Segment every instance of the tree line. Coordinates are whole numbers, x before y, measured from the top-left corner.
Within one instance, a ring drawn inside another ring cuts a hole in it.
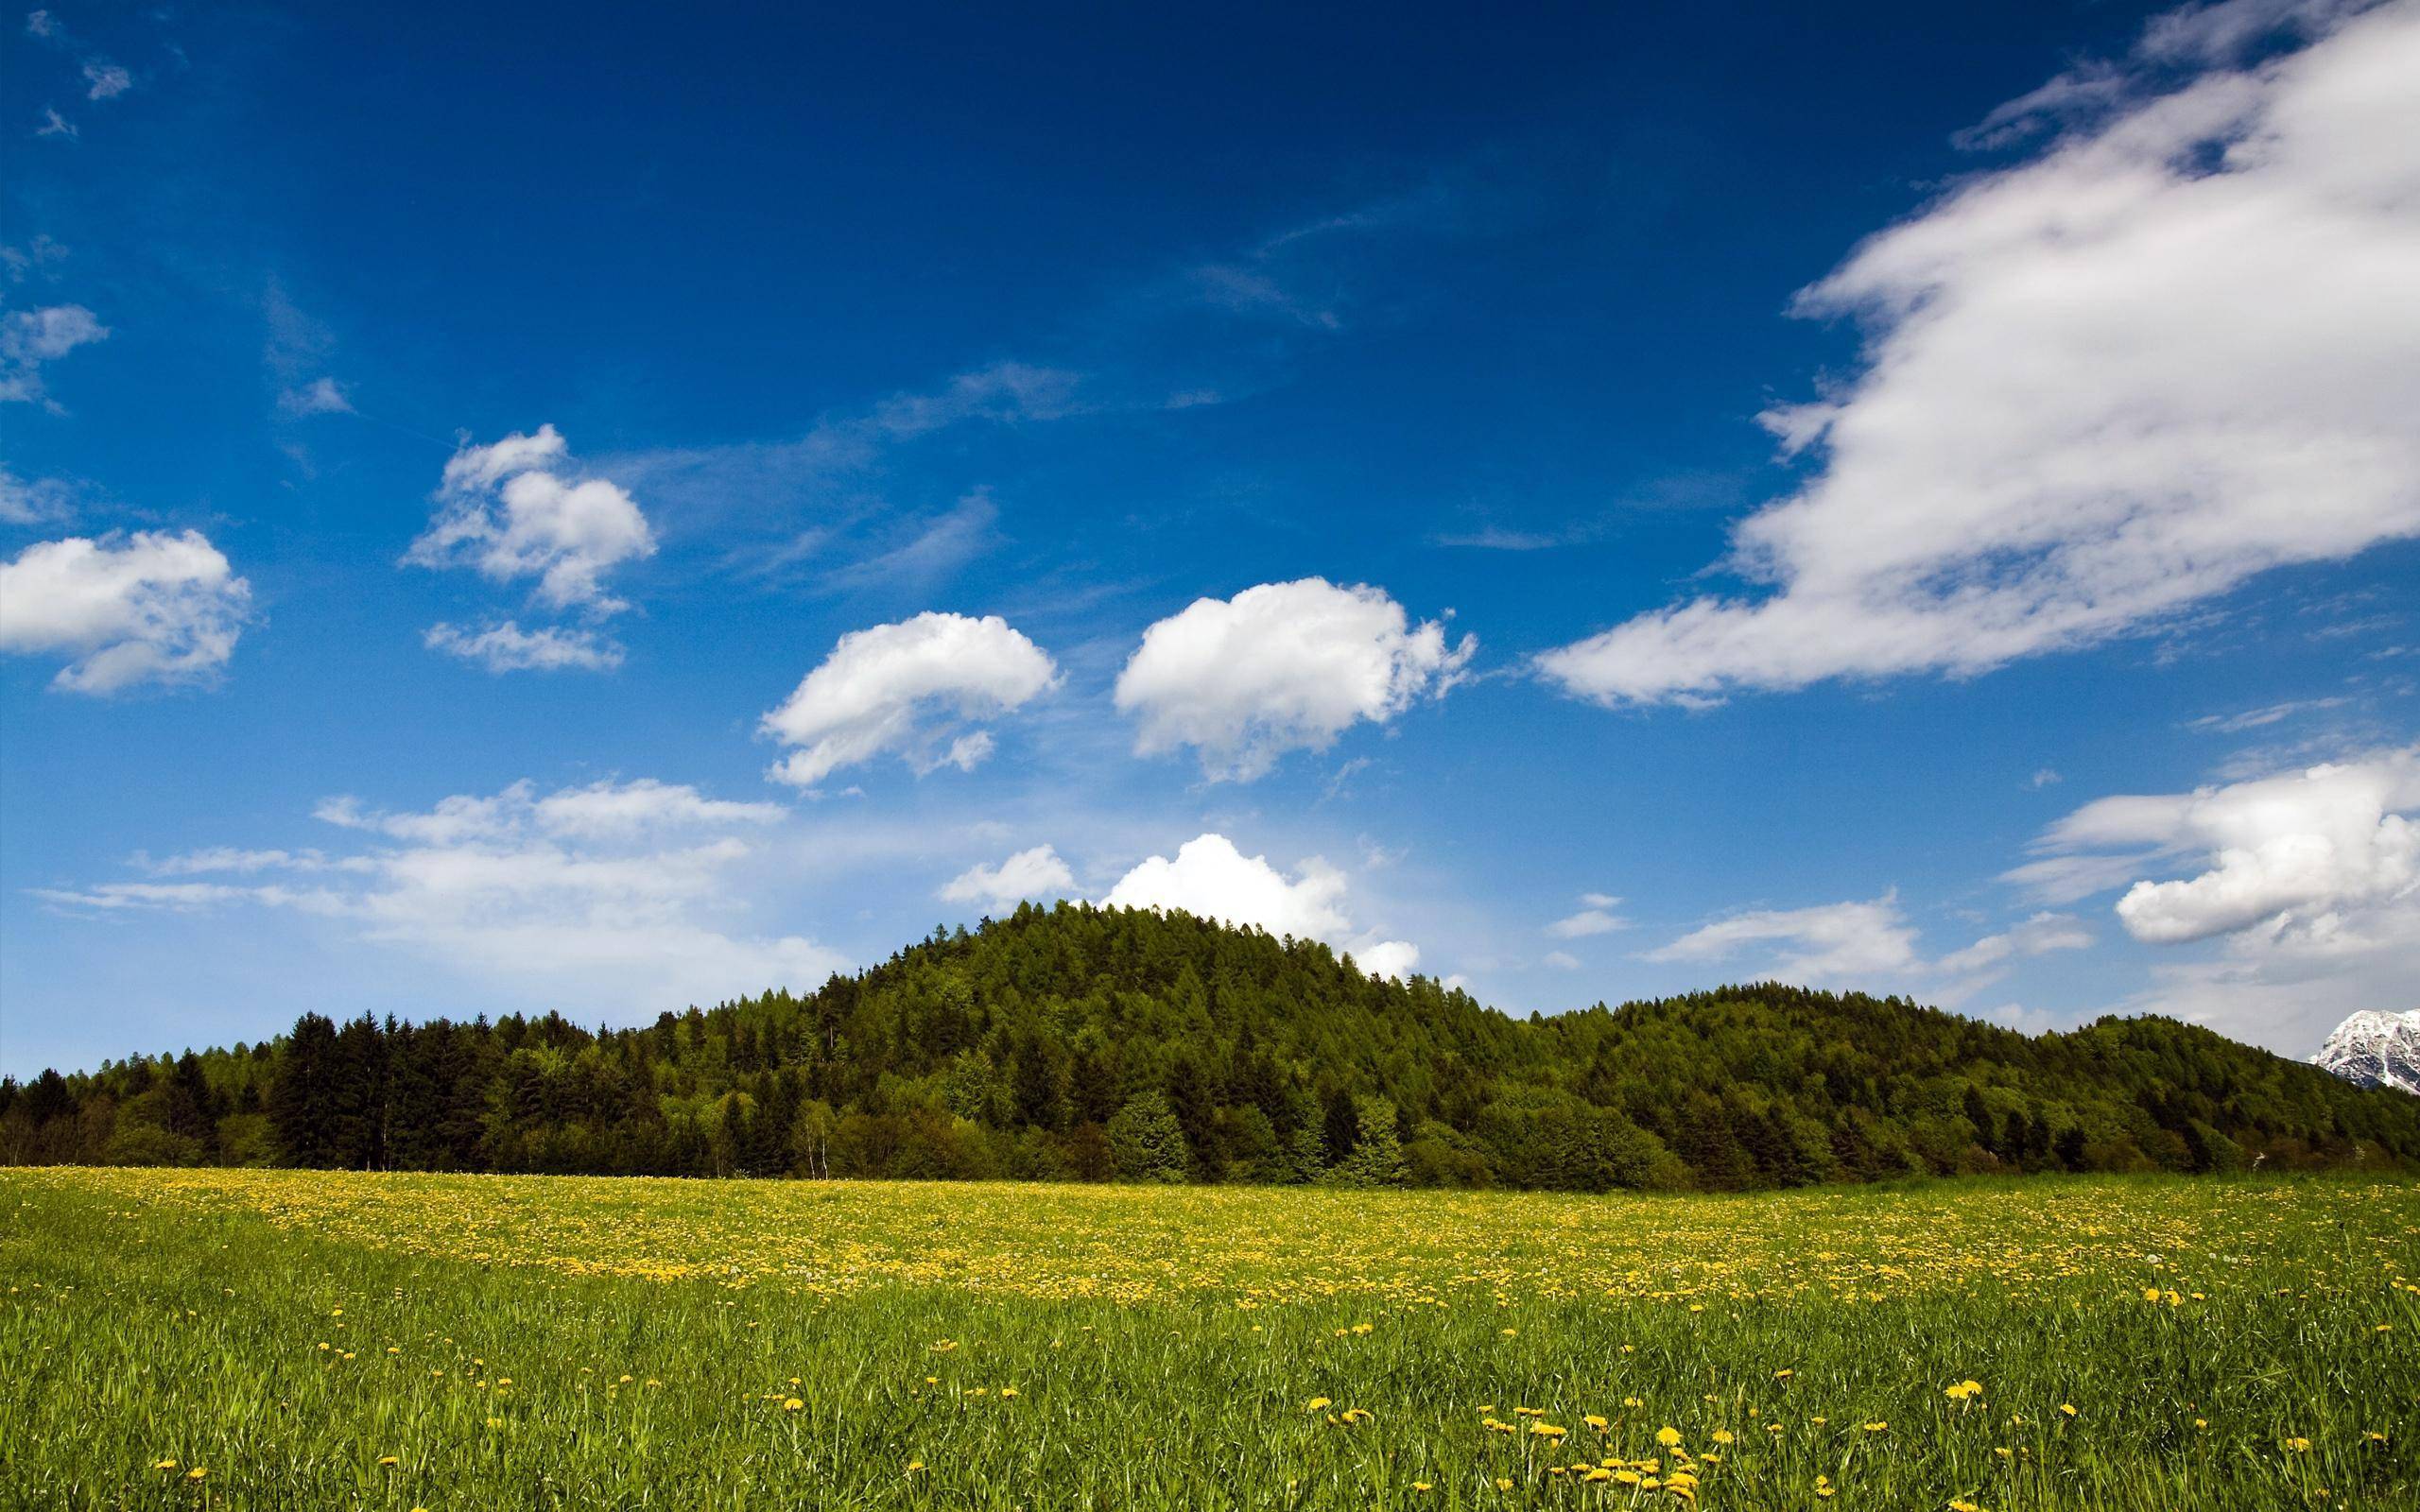
[[[862,973],[659,1017],[648,1026],[588,1029],[561,1015],[409,1022],[309,1011],[275,1041],[111,1062],[93,1072],[0,1081],[0,1162],[273,1165],[346,1169],[794,1177],[879,1177],[1730,1191],[1976,1172],[2288,1169],[2420,1165],[2420,1097],[2369,1089],[2167,1018],[2108,1018],[2070,1033],[2031,1036],[1903,1001],[1763,984],[1549,1016],[1509,1017],[1433,980],[1373,978],[1322,945],[1158,912],[1063,903],[933,935]]]

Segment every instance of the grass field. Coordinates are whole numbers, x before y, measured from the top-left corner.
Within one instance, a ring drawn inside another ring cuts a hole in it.
[[[596,1180],[203,1171],[0,1171],[0,1495],[11,1506],[498,1508],[1518,1506],[2253,1508],[2420,1506],[2420,1187],[2380,1182],[2061,1179],[1737,1197],[1621,1198],[1270,1190]]]

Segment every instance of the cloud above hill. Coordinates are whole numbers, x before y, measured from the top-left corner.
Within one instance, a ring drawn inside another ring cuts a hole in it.
[[[1366,973],[1407,978],[1419,962],[1419,949],[1409,942],[1379,938],[1372,932],[1357,933],[1346,908],[1347,876],[1316,855],[1301,862],[1290,878],[1262,856],[1245,856],[1227,836],[1210,832],[1182,845],[1173,858],[1153,855],[1132,868],[1103,899],[1104,906],[1183,910],[1198,917],[1263,929],[1273,936],[1323,940],[1353,955]]]

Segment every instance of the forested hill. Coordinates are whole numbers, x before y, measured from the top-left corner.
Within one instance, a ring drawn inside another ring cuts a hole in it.
[[[285,1163],[356,1168],[764,1176],[861,1176],[1729,1189],[1942,1172],[2420,1165],[2420,1097],[2370,1090],[2168,1019],[2107,1019],[2073,1033],[2032,1037],[1904,1002],[1760,985],[1551,1017],[1509,1018],[1433,981],[1372,979],[1324,947],[1172,915],[1064,904],[929,937],[861,975],[662,1017],[647,1027],[592,1032],[562,1017],[409,1024],[310,1013],[277,1042],[108,1064],[95,1073],[0,1083],[0,1162]]]

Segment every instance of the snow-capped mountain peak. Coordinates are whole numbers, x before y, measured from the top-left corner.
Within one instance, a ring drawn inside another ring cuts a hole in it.
[[[2360,1086],[2390,1088],[2420,1094],[2420,1009],[2406,1012],[2364,1011],[2354,1013],[2333,1031],[2311,1062]]]

